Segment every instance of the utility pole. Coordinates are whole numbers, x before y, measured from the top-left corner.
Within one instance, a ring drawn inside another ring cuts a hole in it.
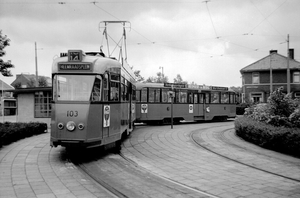
[[[37,88],[39,84],[38,81],[38,71],[37,58],[37,45],[35,41],[35,60],[36,74],[36,86]]]
[[[289,33],[287,36],[287,93],[290,93],[291,89],[290,91],[290,74],[289,61],[290,57],[289,52]]]
[[[273,84],[272,69],[272,54],[274,53],[270,54],[270,96],[273,91]]]

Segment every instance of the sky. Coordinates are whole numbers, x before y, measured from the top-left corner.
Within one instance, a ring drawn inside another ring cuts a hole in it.
[[[51,70],[53,59],[70,49],[80,49],[84,51],[98,51],[103,44],[103,52],[108,53],[103,36],[103,28],[99,28],[100,21],[130,21],[126,29],[127,41],[127,62],[135,70],[140,70],[140,74],[146,79],[162,71],[171,83],[178,73],[182,79],[191,83],[229,87],[242,85],[240,70],[245,67],[269,55],[269,50],[278,50],[279,54],[287,56],[288,38],[289,34],[289,48],[295,49],[295,59],[300,62],[300,0],[294,0],[166,0],[71,0],[0,0],[0,29],[11,41],[9,46],[5,48],[6,55],[1,58],[5,61],[10,60],[15,67],[11,70],[13,77],[0,77],[4,81],[10,84],[15,79],[17,74],[25,73],[35,74],[36,70],[35,58],[35,50],[37,52],[37,60],[38,74],[51,77]],[[120,40],[122,32],[121,26],[116,24],[108,25],[108,33],[115,42]],[[110,49],[114,49],[114,44]]]

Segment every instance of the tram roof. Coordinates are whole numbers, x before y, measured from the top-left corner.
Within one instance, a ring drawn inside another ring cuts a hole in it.
[[[204,86],[200,85],[201,86],[185,87],[174,87],[174,89],[191,90],[205,92],[209,91],[211,92],[215,91],[222,92],[235,92],[227,89],[229,88],[225,87],[208,86]],[[165,86],[165,84],[164,83],[160,83],[144,82],[137,82],[136,85],[137,90],[139,90],[146,87],[153,88],[172,88],[169,86]],[[175,85],[177,84],[175,83],[173,83]],[[171,84],[172,84],[172,83],[168,83]]]
[[[92,72],[94,73],[98,73],[102,74],[112,68],[123,68],[129,76],[130,75],[134,80],[135,76],[134,73],[130,68],[130,67],[126,61],[123,61],[123,65],[117,60],[112,58],[104,57],[100,55],[93,55],[87,54],[89,55],[83,55],[82,57],[82,61],[79,63],[93,63],[94,67],[93,65]],[[53,61],[52,68],[52,73],[57,73],[59,72],[58,65],[60,63],[72,63],[76,64],[78,63],[70,62],[68,60],[68,58],[69,57],[66,56],[57,58]],[[71,70],[71,71],[75,73],[79,73],[83,71],[81,70]],[[65,72],[70,72],[70,70],[68,71]]]

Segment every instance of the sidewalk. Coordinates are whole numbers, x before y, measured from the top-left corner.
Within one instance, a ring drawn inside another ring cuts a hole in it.
[[[71,163],[62,159],[65,149],[60,147],[56,148],[51,148],[49,144],[49,133],[44,134],[24,139],[10,145],[2,147],[0,150],[0,198],[74,198],[78,197],[82,198],[111,197],[111,195],[88,178],[82,173]]]

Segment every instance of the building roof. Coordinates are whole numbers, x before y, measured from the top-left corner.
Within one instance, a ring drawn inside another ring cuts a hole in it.
[[[17,73],[16,78],[11,84],[13,86],[18,83],[21,83],[21,85],[25,85],[26,88],[29,82],[30,83],[31,81],[35,82],[36,80],[36,76],[33,74],[27,74],[21,73],[23,74],[18,74]],[[39,79],[43,77],[45,78],[49,86],[50,85],[52,84],[52,81],[50,77],[42,76],[38,76]]]
[[[23,88],[11,90],[13,92],[16,94],[25,93],[33,93],[39,91],[52,91],[52,87],[35,87],[31,88]]]
[[[2,91],[3,90],[4,91],[9,90],[9,91],[14,89],[15,88],[10,85],[6,83],[2,80],[0,78],[0,90]]]
[[[247,72],[258,71],[266,70],[270,70],[270,68],[271,66],[273,70],[286,70],[287,68],[287,59],[286,57],[275,52],[275,53],[270,54],[267,56],[245,67],[240,70],[241,73]],[[289,68],[292,69],[299,69],[300,71],[300,62],[297,61],[293,59],[289,59]]]

